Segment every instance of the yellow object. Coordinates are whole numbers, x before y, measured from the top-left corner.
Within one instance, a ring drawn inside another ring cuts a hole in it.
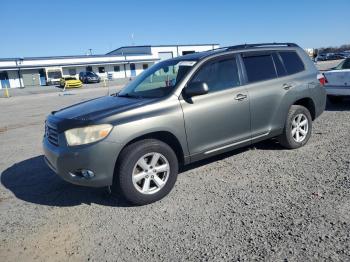
[[[105,78],[103,79],[104,83],[104,87],[108,86],[106,84],[106,79]]]
[[[8,99],[10,97],[7,85],[5,85],[5,95]]]
[[[60,86],[64,88],[79,88],[83,86],[82,82],[74,77],[64,77],[60,79]]]

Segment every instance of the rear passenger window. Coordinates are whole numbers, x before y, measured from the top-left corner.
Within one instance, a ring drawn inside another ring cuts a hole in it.
[[[243,61],[245,66],[248,79],[249,82],[255,82],[277,78],[277,76],[273,59],[271,54],[266,54],[262,55],[253,55],[255,56],[245,55],[243,57]]]
[[[281,77],[287,75],[286,69],[285,68],[281,61],[281,59],[278,55],[277,53],[273,53],[272,55],[275,65],[277,73],[278,76]]]
[[[209,92],[213,92],[227,89],[241,85],[240,83],[237,64],[234,56],[229,58],[225,58],[209,62],[202,67],[200,69],[197,73],[192,80],[192,82],[197,82],[199,81],[207,83],[209,90]]]
[[[287,72],[290,76],[290,74],[294,74],[300,72],[304,70],[304,65],[302,61],[296,52],[292,51],[284,51],[279,53],[282,59]]]

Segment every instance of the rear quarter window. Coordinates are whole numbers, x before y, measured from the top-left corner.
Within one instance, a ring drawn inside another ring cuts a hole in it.
[[[283,51],[278,53],[280,54],[286,70],[289,75],[301,72],[305,70],[304,64],[298,54],[294,51]]]

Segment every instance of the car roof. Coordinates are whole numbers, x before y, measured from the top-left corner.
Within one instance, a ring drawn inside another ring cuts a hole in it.
[[[278,49],[279,50],[295,48],[300,48],[297,44],[293,43],[259,43],[255,44],[246,44],[224,47],[220,48],[202,52],[198,52],[174,58],[172,59],[181,61],[184,60],[194,61],[198,61],[210,56],[218,54],[222,54],[234,51],[249,51],[270,50],[274,50]]]

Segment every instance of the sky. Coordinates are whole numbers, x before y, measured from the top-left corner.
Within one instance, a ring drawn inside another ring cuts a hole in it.
[[[69,0],[2,0],[0,6],[0,22],[2,29],[0,35],[0,58],[40,56],[75,55],[86,54],[90,48],[93,54],[104,54],[121,46],[132,45],[185,44],[217,43],[224,46],[246,43],[271,42],[294,42],[305,48],[315,48],[350,44],[350,0],[278,0],[248,0],[244,1],[226,0],[171,0],[130,0],[126,1],[108,0]]]

